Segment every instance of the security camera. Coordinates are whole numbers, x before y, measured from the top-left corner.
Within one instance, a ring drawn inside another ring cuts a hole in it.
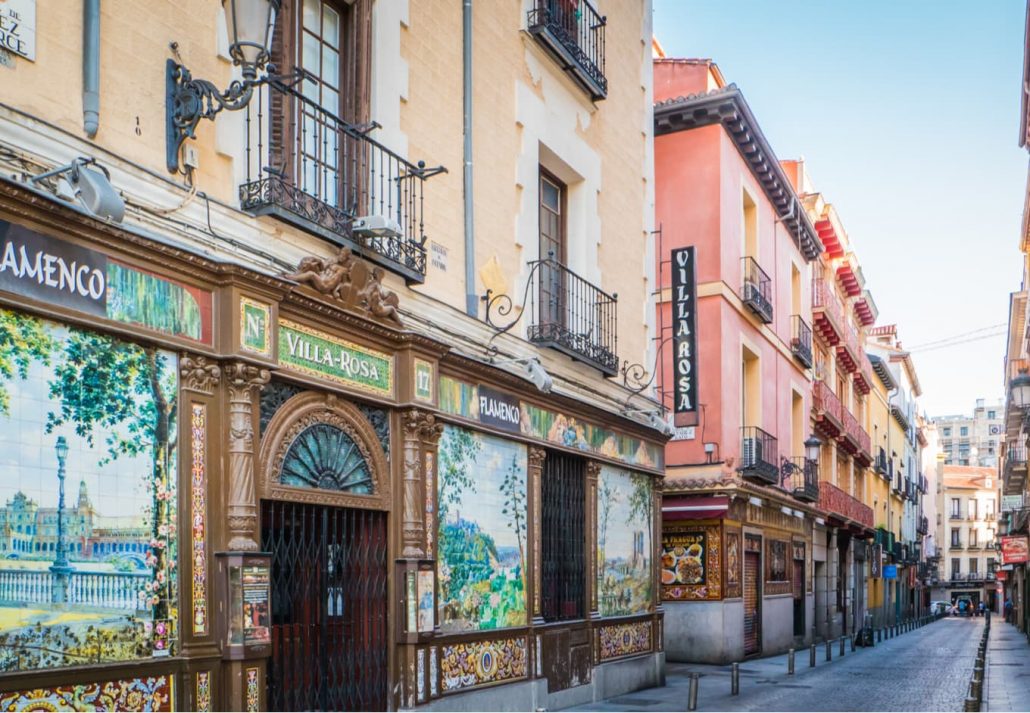
[[[534,385],[538,390],[544,393],[549,393],[553,385],[553,378],[544,368],[537,359],[533,358],[526,361],[524,367],[527,377]]]

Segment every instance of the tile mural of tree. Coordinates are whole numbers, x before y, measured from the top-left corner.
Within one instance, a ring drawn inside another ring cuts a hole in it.
[[[598,484],[598,567],[597,584],[599,613],[603,616],[631,615],[648,611],[652,603],[652,583],[651,568],[653,519],[652,481],[649,476],[603,465]]]
[[[438,538],[439,619],[444,632],[457,632],[521,626],[527,624],[524,573],[527,529],[526,490],[527,450],[524,445],[446,425],[439,444],[438,517]]]

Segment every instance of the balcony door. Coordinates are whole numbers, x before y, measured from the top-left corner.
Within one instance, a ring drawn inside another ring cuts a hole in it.
[[[563,332],[567,321],[567,302],[565,273],[562,268],[566,263],[566,185],[541,168],[539,183],[539,258],[546,261],[539,267],[539,325],[556,337]]]

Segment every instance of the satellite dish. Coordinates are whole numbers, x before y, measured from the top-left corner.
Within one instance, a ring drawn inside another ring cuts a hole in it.
[[[117,223],[123,222],[126,204],[111,184],[106,174],[79,164],[75,166],[71,172],[69,181],[77,197],[87,211],[97,217],[111,220]]]

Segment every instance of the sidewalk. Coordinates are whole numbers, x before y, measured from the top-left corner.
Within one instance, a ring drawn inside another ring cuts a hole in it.
[[[1006,623],[1000,617],[993,622],[987,650],[987,667],[985,672],[984,711],[1030,711],[1030,670],[1027,666],[1030,650],[1026,636],[1014,626]]]

